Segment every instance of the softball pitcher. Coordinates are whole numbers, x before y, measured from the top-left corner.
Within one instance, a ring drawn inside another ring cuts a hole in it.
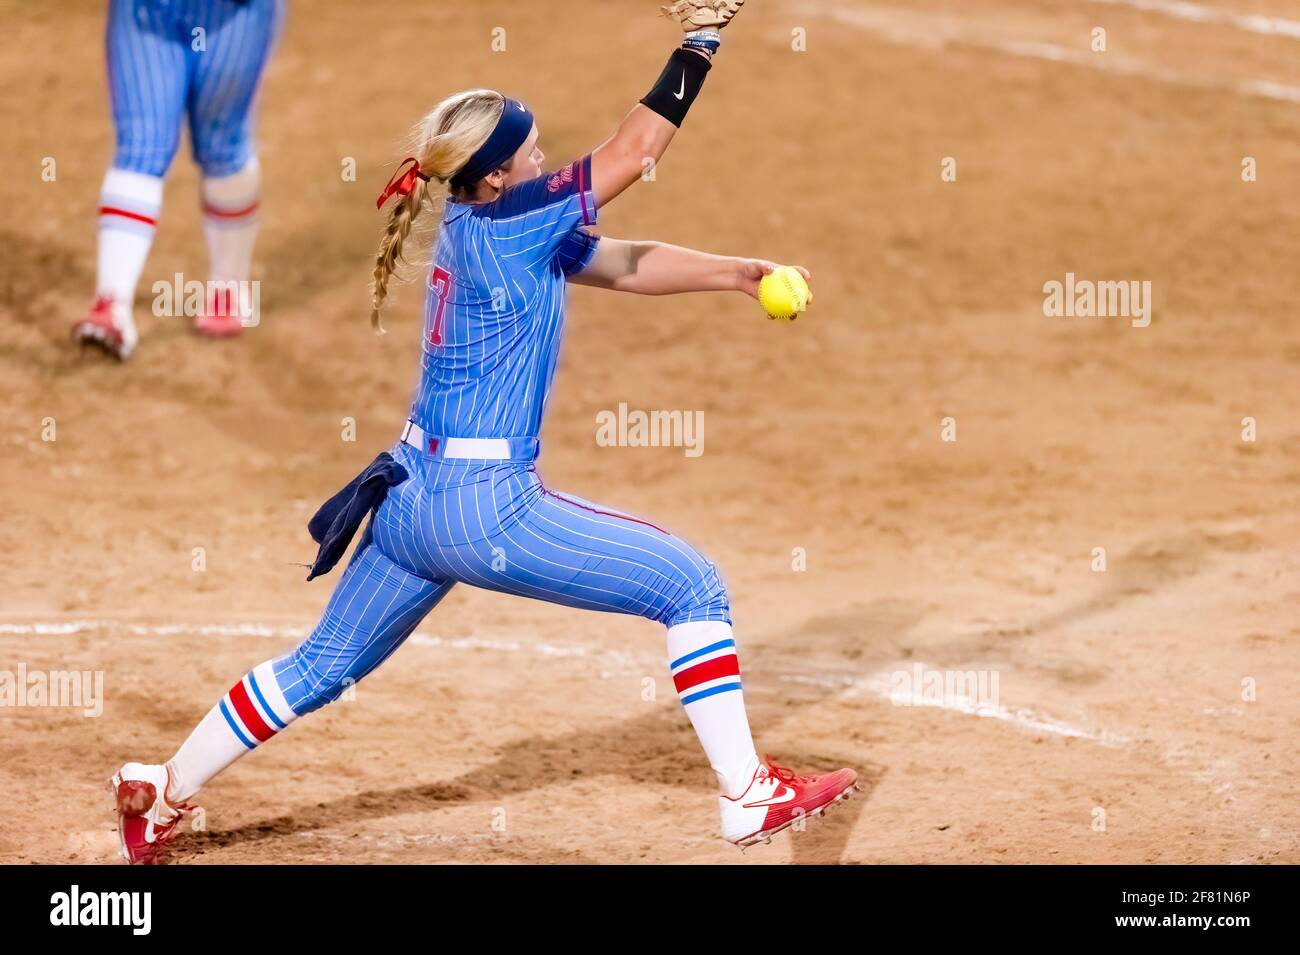
[[[202,171],[201,200],[210,267],[206,307],[195,319],[195,331],[214,338],[238,334],[250,310],[248,290],[260,192],[260,174],[253,139],[253,104],[261,75],[283,18],[283,0],[109,0],[106,44],[109,84],[116,135],[115,155],[103,183],[100,200],[96,297],[87,317],[73,326],[74,340],[99,346],[123,361],[134,351],[138,337],[131,310],[136,288],[153,240],[162,204],[164,178],[179,144],[182,124],[188,118],[193,154]]]
[[[644,520],[549,489],[537,475],[538,436],[563,331],[566,281],[642,294],[734,289],[753,295],[772,262],[714,255],[659,243],[599,238],[589,231],[600,210],[641,178],[645,157],[660,160],[701,89],[725,28],[742,0],[682,0],[669,9],[689,31],[652,88],[600,147],[556,172],[543,175],[538,125],[524,103],[487,89],[462,92],[443,101],[416,126],[414,150],[379,197],[379,205],[395,199],[374,268],[372,320],[377,324],[391,272],[417,217],[435,214],[431,182],[448,187],[428,280],[420,382],[399,442],[321,508],[309,526],[321,549],[308,579],[328,571],[367,516],[370,522],[317,628],[295,651],[254,667],[219,700],[169,762],[163,765],[125,764],[112,779],[124,855],[132,862],[154,862],[199,788],[239,757],[338,695],[383,662],[457,583],[589,609],[639,615],[665,626],[672,679],[719,783],[723,837],[741,846],[753,844],[850,794],[857,780],[852,769],[802,776],[758,758],[748,724],[726,590],[714,565],[683,540]]]

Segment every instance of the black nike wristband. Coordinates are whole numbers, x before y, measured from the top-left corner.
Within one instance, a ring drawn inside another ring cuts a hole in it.
[[[669,121],[675,126],[680,127],[690,107],[702,87],[705,77],[711,68],[711,62],[697,53],[682,49],[674,51],[660,76],[650,91],[640,102]]]

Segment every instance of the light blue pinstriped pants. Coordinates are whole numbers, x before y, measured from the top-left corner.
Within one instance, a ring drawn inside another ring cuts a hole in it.
[[[188,116],[195,158],[207,176],[220,177],[240,171],[252,156],[252,108],[259,80],[283,18],[283,0],[250,0],[243,4],[230,0],[110,0],[106,41],[110,92],[116,132],[115,168],[156,176],[164,175],[176,151],[184,118]],[[196,29],[201,29],[202,49],[196,51]]]
[[[316,630],[298,649],[275,662],[276,676],[292,709],[301,715],[329,702],[392,654],[456,582],[580,608],[639,615],[669,626],[693,621],[730,620],[727,593],[714,565],[683,540],[647,522],[544,488],[532,464],[436,460],[400,443],[392,453],[411,475],[406,482],[390,490],[339,583]]]

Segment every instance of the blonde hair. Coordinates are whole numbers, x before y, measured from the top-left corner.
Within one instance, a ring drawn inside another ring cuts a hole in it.
[[[410,154],[418,160],[420,171],[430,179],[417,179],[415,187],[408,196],[399,196],[390,211],[388,224],[380,242],[373,273],[371,325],[381,334],[380,311],[386,299],[389,281],[402,257],[403,246],[425,204],[432,201],[432,182],[443,188],[487,140],[500,118],[505,105],[505,98],[501,93],[486,89],[475,89],[454,94],[436,105],[413,129]],[[453,188],[449,193],[458,198],[465,197]]]

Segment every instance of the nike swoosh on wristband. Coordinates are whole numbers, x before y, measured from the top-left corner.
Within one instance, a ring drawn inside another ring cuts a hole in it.
[[[676,99],[681,100],[684,98],[685,72],[683,69],[681,82],[678,93],[673,94]]]

